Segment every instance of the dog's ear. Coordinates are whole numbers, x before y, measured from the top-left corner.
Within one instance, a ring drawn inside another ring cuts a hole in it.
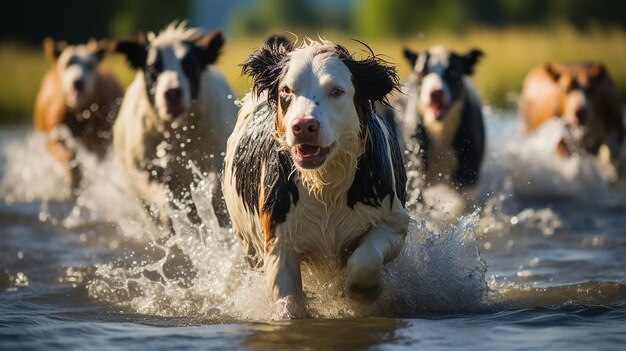
[[[416,63],[419,56],[419,54],[415,52],[414,52],[409,49],[405,47],[404,49],[403,47],[403,55],[407,60],[412,68],[414,68]]]
[[[399,85],[399,81],[395,67],[389,64],[378,56],[374,54],[371,48],[365,44],[361,42],[369,51],[370,55],[366,58],[361,60],[357,60],[352,57],[344,47],[337,45],[339,56],[351,72],[353,83],[355,87],[355,99],[360,100],[366,100],[371,103],[378,102],[388,105],[387,95],[395,89],[397,90]]]
[[[221,32],[217,30],[198,37],[192,40],[195,46],[199,49],[201,61],[203,66],[207,66],[216,62],[218,57],[225,42],[224,38]]]
[[[463,62],[462,61],[463,74],[468,75],[472,75],[474,71],[474,68],[478,61],[485,54],[479,49],[474,48],[464,55],[462,56]]]
[[[121,40],[113,41],[110,46],[111,50],[125,55],[130,66],[134,69],[141,69],[145,68],[147,56],[147,45],[146,38],[144,34],[140,34],[137,38],[133,39],[125,39]]]
[[[293,44],[283,37],[275,35],[267,39],[262,47],[254,51],[242,65],[242,73],[250,76],[253,80],[252,87],[253,92],[258,96],[264,91],[268,91],[268,101],[273,104],[277,103],[278,93],[278,83],[285,67],[289,59],[289,54],[293,48]]]
[[[607,71],[605,66],[601,63],[594,63],[589,70],[589,77],[592,79],[600,79],[604,78],[607,74]]]
[[[61,54],[64,49],[69,45],[64,41],[55,42],[52,38],[46,37],[43,42],[43,49],[45,57],[52,62],[56,62],[56,61]]]
[[[561,76],[562,72],[559,68],[558,65],[551,63],[546,63],[544,67],[545,70],[552,79],[556,82],[558,82]]]
[[[92,38],[88,41],[87,45],[88,49],[95,54],[98,60],[100,61],[104,58],[108,51],[110,46],[108,41],[104,39],[99,41],[93,38]]]

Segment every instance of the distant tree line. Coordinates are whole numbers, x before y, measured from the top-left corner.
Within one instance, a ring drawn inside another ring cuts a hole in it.
[[[350,0],[342,0],[351,4],[346,11],[339,11],[328,6],[315,6],[316,1],[308,0],[256,0],[243,5],[231,16],[230,28],[234,33],[243,34],[265,32],[276,29],[315,29],[329,26],[340,30],[353,32],[362,35],[405,35],[421,31],[453,31],[458,32],[473,26],[497,27],[512,26],[545,26],[566,23],[584,31],[591,26],[620,26],[626,29],[626,1],[614,0]]]
[[[8,40],[39,44],[45,36],[66,40],[71,43],[83,42],[91,38],[116,37],[133,35],[141,31],[156,31],[173,20],[187,18],[189,13],[189,0],[38,0],[6,0],[3,4],[0,14],[0,40]]]
[[[505,27],[510,25],[527,26],[547,26],[560,23],[568,23],[582,30],[594,25],[626,27],[626,1],[620,0],[340,0],[332,1],[302,0],[238,0],[241,4],[230,16],[228,30],[233,34],[253,34],[266,33],[272,30],[318,30],[332,28],[361,35],[405,35],[423,31],[461,31],[473,26]],[[190,0],[6,0],[0,13],[0,40],[11,40],[38,44],[46,35],[77,43],[92,37],[116,37],[132,35],[140,31],[150,30],[155,31],[175,19],[190,18]]]
[[[401,35],[418,31],[435,30],[460,31],[473,26],[495,27],[514,26],[546,26],[565,23],[584,31],[591,26],[617,26],[626,27],[626,1],[604,0],[417,0],[413,1],[397,0],[361,0],[356,3],[353,19],[353,27],[359,33],[372,35],[391,34]]]

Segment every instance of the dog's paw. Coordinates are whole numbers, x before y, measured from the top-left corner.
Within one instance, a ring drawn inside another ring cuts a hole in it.
[[[374,300],[379,296],[382,290],[381,276],[382,274],[383,258],[376,252],[365,250],[357,249],[347,262],[347,272],[345,288],[347,294],[350,298],[366,300]]]

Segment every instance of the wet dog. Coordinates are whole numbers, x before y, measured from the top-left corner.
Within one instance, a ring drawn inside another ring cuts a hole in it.
[[[44,75],[36,100],[34,110],[34,126],[36,131],[46,133],[48,139],[47,148],[51,154],[65,165],[69,174],[72,193],[75,197],[81,183],[82,175],[81,168],[76,158],[77,148],[82,146],[102,160],[111,143],[111,130],[118,109],[122,91],[115,79],[101,64],[109,45],[104,41],[91,40],[86,45],[68,45],[64,42],[56,42],[48,37],[43,44],[45,56],[54,64]]]
[[[406,177],[399,146],[391,134],[390,127],[373,111],[373,102],[385,100],[386,95],[396,87],[397,77],[393,69],[373,55],[361,60],[356,59],[343,47],[327,41],[307,41],[297,48],[282,38],[273,37],[251,55],[243,65],[243,71],[253,77],[253,91],[244,98],[235,129],[228,142],[223,181],[224,193],[233,228],[247,249],[247,257],[251,265],[264,268],[270,294],[274,301],[285,298],[290,314],[300,316],[304,313],[300,261],[347,260],[346,292],[352,296],[376,296],[381,290],[383,265],[396,257],[403,244],[409,220],[404,208]]]
[[[132,67],[138,71],[134,80],[126,91],[114,129],[114,150],[128,174],[134,189],[152,213],[157,212],[163,226],[172,227],[167,209],[187,207],[189,219],[194,223],[202,222],[191,199],[191,185],[194,181],[194,168],[205,175],[209,172],[219,173],[228,136],[232,130],[237,111],[232,92],[224,77],[210,65],[215,63],[224,42],[221,32],[203,34],[199,29],[187,28],[185,23],[177,24],[173,23],[157,35],[150,33],[146,41],[143,37],[136,39],[119,41],[114,44],[115,50],[125,55]],[[214,204],[218,203],[221,196],[217,185],[214,194]]]
[[[475,65],[483,54],[480,50],[475,49],[463,55],[449,51],[442,46],[436,46],[427,51],[415,52],[405,49],[403,54],[413,69],[410,75],[402,86],[402,94],[398,95],[392,103],[394,110],[386,109],[387,120],[395,121],[398,137],[408,149],[419,154],[424,172],[426,186],[444,183],[459,188],[470,187],[477,183],[484,151],[485,137],[481,102],[468,77],[473,73]]]
[[[525,130],[529,132],[535,130],[548,120],[554,117],[563,119],[569,128],[582,128],[581,138],[564,138],[557,146],[557,153],[565,156],[570,155],[577,149],[585,150],[592,154],[599,154],[602,148],[608,151],[608,158],[614,163],[619,160],[620,150],[626,134],[622,115],[622,107],[617,90],[604,66],[600,63],[566,64],[553,63],[544,65],[531,70],[524,81],[520,99],[519,112]]]

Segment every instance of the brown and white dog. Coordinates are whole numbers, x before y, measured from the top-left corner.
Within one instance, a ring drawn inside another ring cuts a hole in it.
[[[131,66],[138,71],[135,78],[126,91],[114,129],[114,151],[129,175],[132,185],[151,213],[158,211],[161,224],[172,229],[168,211],[176,202],[187,206],[189,219],[196,224],[202,222],[190,197],[194,174],[190,163],[203,173],[219,172],[228,136],[232,130],[237,111],[231,89],[222,75],[209,65],[215,63],[224,42],[221,32],[202,33],[199,29],[186,27],[186,22],[178,24],[172,23],[157,35],[149,33],[147,43],[143,37],[133,40],[118,41],[114,45],[115,50],[126,55]],[[221,197],[218,192],[214,192],[214,205]]]
[[[473,73],[475,65],[483,54],[480,50],[475,49],[463,55],[452,52],[439,45],[426,51],[416,52],[405,49],[404,55],[414,69],[402,87],[402,93],[392,103],[394,117],[386,119],[395,119],[398,131],[398,137],[408,145],[418,145],[412,149],[418,152],[423,165],[426,186],[444,183],[460,188],[475,185],[478,180],[484,151],[485,137],[481,102],[468,77]]]
[[[315,262],[347,259],[346,289],[349,295],[375,297],[380,292],[383,265],[396,257],[402,247],[408,228],[409,218],[404,208],[406,176],[399,145],[392,136],[390,128],[373,110],[374,101],[386,101],[386,95],[398,86],[395,70],[373,55],[358,61],[343,47],[324,40],[316,41],[308,40],[296,48],[284,38],[272,37],[243,63],[243,71],[253,77],[253,91],[244,98],[235,129],[228,142],[223,179],[224,195],[234,230],[245,246],[250,265],[264,268],[270,294],[274,301],[284,298],[292,316],[301,316],[304,312],[300,261]]]
[[[36,100],[34,110],[34,127],[37,132],[47,133],[48,137],[47,147],[50,153],[67,167],[73,197],[80,186],[82,173],[76,157],[76,142],[100,158],[104,156],[111,143],[111,130],[119,106],[122,90],[111,74],[100,64],[107,51],[108,44],[103,41],[99,42],[92,40],[85,45],[70,45],[47,38],[43,44],[45,56],[54,64],[44,75]],[[66,127],[70,135],[60,130],[61,125]]]
[[[621,147],[626,133],[624,128],[622,107],[617,90],[604,66],[599,63],[569,64],[560,64],[554,63],[543,65],[532,70],[525,79],[521,93],[519,111],[525,130],[529,132],[535,130],[548,120],[554,117],[564,119],[568,127],[583,127],[584,131],[580,140],[562,140],[557,147],[557,153],[564,155],[569,155],[577,148],[581,148],[592,154],[597,154],[604,144],[610,153],[609,158],[614,162],[618,161]]]

